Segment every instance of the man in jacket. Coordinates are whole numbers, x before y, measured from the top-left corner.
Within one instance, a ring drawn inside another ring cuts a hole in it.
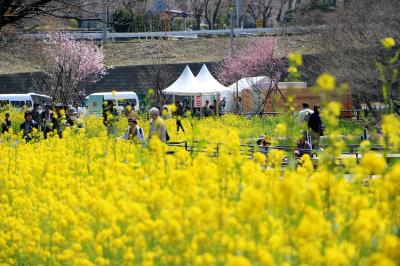
[[[313,109],[314,110],[313,114],[310,115],[308,123],[308,127],[310,128],[310,132],[312,143],[313,149],[317,149],[319,145],[320,139],[320,138],[323,134],[323,124],[320,116],[319,109],[320,108],[317,104]]]
[[[20,130],[23,131],[23,137],[28,143],[32,138],[32,134],[34,130],[32,129],[38,129],[38,124],[33,120],[31,112],[25,112],[24,117],[25,118],[25,122],[20,125]]]

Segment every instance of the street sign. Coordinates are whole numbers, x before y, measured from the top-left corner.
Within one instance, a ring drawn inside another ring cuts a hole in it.
[[[263,23],[262,19],[257,19],[256,22],[256,28],[263,28]]]
[[[163,12],[165,8],[165,4],[164,0],[157,0],[156,3],[156,8],[157,12],[161,13],[162,12]]]
[[[201,107],[201,96],[197,95],[199,96],[196,96],[195,101],[196,108],[197,107]]]

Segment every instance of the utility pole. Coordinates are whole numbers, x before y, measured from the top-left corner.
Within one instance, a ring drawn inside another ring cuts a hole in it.
[[[240,24],[241,8],[241,0],[236,0],[236,28],[240,28]]]
[[[229,15],[230,27],[230,55],[232,58],[233,54],[233,44],[234,30],[233,13],[233,9],[231,6]]]
[[[107,34],[108,22],[108,0],[102,0],[102,21],[103,19],[102,35],[103,43],[106,43],[108,38]]]

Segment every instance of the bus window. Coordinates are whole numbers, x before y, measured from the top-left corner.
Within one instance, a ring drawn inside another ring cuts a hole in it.
[[[121,106],[122,106],[126,103],[129,103],[133,106],[135,106],[137,102],[136,99],[128,99],[122,100],[124,99],[119,99],[118,101],[118,105]]]
[[[4,107],[9,104],[9,101],[7,100],[0,100],[0,107]]]
[[[17,108],[20,108],[24,107],[26,103],[24,102],[26,101],[10,101],[10,105]],[[31,103],[29,102],[27,102],[28,107]]]

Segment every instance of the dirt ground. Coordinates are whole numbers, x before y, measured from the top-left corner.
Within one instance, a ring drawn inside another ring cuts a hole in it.
[[[105,64],[108,66],[118,66],[169,63],[204,62],[219,61],[230,55],[230,39],[226,37],[215,37],[213,38],[186,39],[174,40],[134,40],[127,42],[109,42],[103,46],[105,57]],[[38,41],[14,41],[0,44],[0,74],[40,71],[43,65],[42,54],[42,42]],[[318,52],[318,47],[314,46],[317,35],[314,34],[310,35],[298,35],[269,37],[277,39],[278,45],[275,56],[280,57],[284,56],[290,51],[298,51],[302,53],[313,53]],[[233,50],[240,49],[249,45],[256,37],[242,37],[234,39],[232,46]]]

